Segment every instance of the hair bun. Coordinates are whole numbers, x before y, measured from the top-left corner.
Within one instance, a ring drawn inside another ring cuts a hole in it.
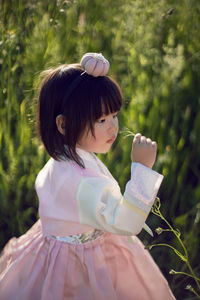
[[[110,65],[108,60],[104,58],[104,56],[100,53],[86,53],[82,58],[80,63],[86,72],[87,73],[95,77],[101,76],[105,76],[108,73]]]

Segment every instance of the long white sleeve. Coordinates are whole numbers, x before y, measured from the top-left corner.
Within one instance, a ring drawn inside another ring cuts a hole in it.
[[[123,235],[137,235],[141,230],[150,211],[163,178],[163,176],[139,163],[132,163],[131,170],[131,178],[126,186],[124,195],[123,196],[117,183],[106,176],[98,177],[86,177],[82,178],[78,186],[76,196],[76,200],[78,208],[79,218],[80,223],[99,229],[113,233]]]

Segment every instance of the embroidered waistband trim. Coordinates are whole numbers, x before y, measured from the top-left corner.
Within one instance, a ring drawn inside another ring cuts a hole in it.
[[[63,236],[65,237],[50,235],[50,236],[57,240],[67,243],[74,244],[82,244],[95,240],[104,234],[105,232],[101,230],[95,229],[84,233],[83,233],[75,235]]]

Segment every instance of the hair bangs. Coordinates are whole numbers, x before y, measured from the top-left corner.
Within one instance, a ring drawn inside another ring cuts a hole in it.
[[[106,76],[104,77],[100,77],[96,78],[92,76],[88,75],[88,79],[84,81],[80,87],[79,93],[84,97],[84,105],[78,109],[81,109],[81,115],[84,114],[85,116],[84,119],[89,126],[88,130],[90,129],[94,136],[94,123],[100,118],[104,115],[107,115],[111,113],[114,113],[120,110],[122,105],[122,95],[121,90],[117,83],[111,78]],[[87,94],[85,95],[86,90]],[[88,90],[90,91],[88,94]],[[85,110],[85,114],[84,113]]]
[[[122,105],[122,95],[121,90],[117,83],[112,79],[108,77],[105,77],[106,88],[106,92],[105,95],[102,95],[101,100],[101,104],[103,111],[104,114],[107,115],[110,113],[114,113],[120,110]]]
[[[114,113],[120,110],[122,105],[122,95],[120,87],[118,85],[112,78],[108,77],[101,77],[96,80],[96,88],[92,91],[94,91],[94,94],[90,96],[93,98],[90,102],[92,104],[91,111],[92,115],[90,119],[94,122],[99,119],[102,115],[107,115],[111,113]]]

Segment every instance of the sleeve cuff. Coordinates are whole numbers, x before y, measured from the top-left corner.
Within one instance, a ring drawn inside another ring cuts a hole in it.
[[[131,195],[134,195],[134,199],[135,198],[141,201],[146,205],[148,206],[152,206],[160,186],[164,177],[160,174],[153,170],[139,163],[138,163],[133,162],[131,166],[131,180],[127,183],[125,194],[128,194],[129,201],[131,201]]]

